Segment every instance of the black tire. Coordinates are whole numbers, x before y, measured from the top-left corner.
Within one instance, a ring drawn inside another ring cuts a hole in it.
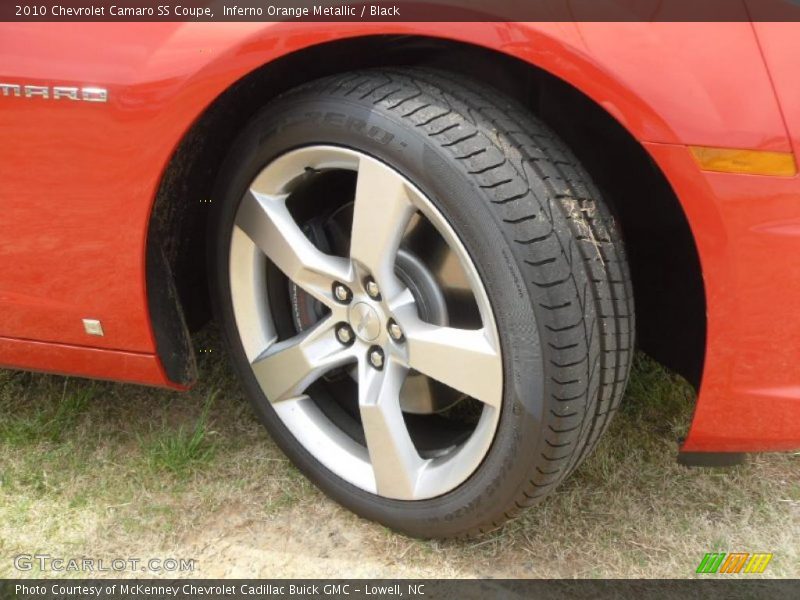
[[[618,230],[595,185],[567,147],[544,124],[511,99],[479,83],[440,72],[406,69],[380,69],[344,74],[308,83],[273,100],[252,120],[236,142],[222,170],[214,200],[219,212],[212,220],[210,263],[215,309],[237,372],[262,421],[282,450],[323,491],[358,514],[417,537],[445,537],[477,534],[496,528],[520,510],[546,497],[593,449],[618,406],[628,378],[634,338],[633,299],[627,263]],[[228,279],[228,250],[235,211],[248,183],[273,157],[307,144],[333,144],[358,149],[393,166],[427,194],[451,223],[476,265],[492,303],[503,350],[504,400],[496,437],[482,465],[463,485],[440,497],[412,502],[387,499],[362,491],[334,475],[313,458],[281,424],[254,378],[240,343],[232,311]]]

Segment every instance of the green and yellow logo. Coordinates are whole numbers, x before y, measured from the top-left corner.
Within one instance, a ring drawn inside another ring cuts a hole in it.
[[[774,555],[770,553],[706,553],[697,568],[696,573],[703,574],[736,574],[741,572],[746,573],[763,573]]]

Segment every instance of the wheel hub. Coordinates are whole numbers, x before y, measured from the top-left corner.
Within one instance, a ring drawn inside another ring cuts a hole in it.
[[[382,320],[377,310],[369,305],[365,302],[358,302],[353,305],[349,312],[349,322],[358,337],[365,342],[371,342],[377,339],[381,332],[382,327],[381,324]]]

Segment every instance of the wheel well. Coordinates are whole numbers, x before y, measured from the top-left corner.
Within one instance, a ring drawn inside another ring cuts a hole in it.
[[[414,65],[444,69],[475,78],[519,100],[547,122],[569,144],[595,180],[620,223],[631,264],[636,305],[639,347],[698,386],[702,372],[705,346],[705,297],[699,260],[691,231],[679,202],[665,178],[640,144],[605,110],[570,85],[523,61],[484,48],[443,40],[410,36],[377,36],[333,42],[303,50],[266,65],[243,78],[225,91],[191,127],[171,159],[157,194],[148,234],[147,273],[149,305],[159,353],[171,380],[185,383],[192,357],[186,329],[195,330],[211,318],[205,263],[207,219],[216,174],[236,135],[264,104],[284,91],[315,78],[361,68]],[[187,327],[176,333],[175,318],[181,319],[181,311]]]

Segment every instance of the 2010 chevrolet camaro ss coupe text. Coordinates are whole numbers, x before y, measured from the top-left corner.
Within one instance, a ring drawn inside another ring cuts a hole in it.
[[[454,536],[487,531],[552,492],[594,448],[620,404],[636,345],[690,380],[699,390],[693,421],[679,453],[685,463],[731,462],[742,453],[800,448],[800,187],[795,158],[800,146],[800,30],[793,23],[110,23],[0,23],[0,365],[185,389],[197,378],[190,332],[215,319],[236,371],[266,429],[295,464],[325,492],[359,514],[417,536]]]

